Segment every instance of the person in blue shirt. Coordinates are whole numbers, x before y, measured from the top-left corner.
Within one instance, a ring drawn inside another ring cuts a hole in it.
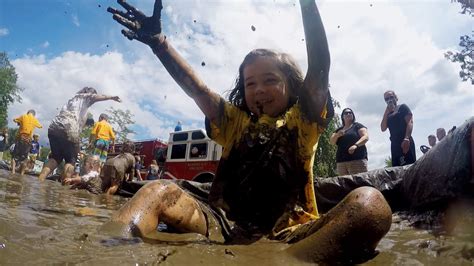
[[[33,137],[33,139],[31,143],[31,147],[29,156],[32,161],[34,162],[39,155],[40,153],[40,149],[39,136],[38,134],[34,134]]]
[[[176,132],[181,131],[182,131],[182,122],[180,121],[178,121],[176,126],[175,127],[174,131]]]

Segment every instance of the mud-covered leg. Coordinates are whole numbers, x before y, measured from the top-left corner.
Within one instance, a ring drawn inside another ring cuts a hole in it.
[[[356,189],[349,194],[336,206],[332,209],[319,221],[315,222],[313,227],[306,232],[307,237],[293,244],[288,248],[288,252],[297,257],[305,261],[320,263],[342,262],[358,263],[370,259],[380,239],[390,230],[392,213],[388,204],[381,193],[376,189],[369,187],[362,187]]]
[[[29,159],[26,159],[20,163],[20,167],[19,169],[20,175],[24,175],[24,174],[28,167],[27,164]]]
[[[171,182],[162,180],[151,182],[140,189],[129,202],[128,202],[112,216],[111,222],[120,223],[125,225],[122,234],[129,233],[138,236],[143,236],[151,232],[156,230],[159,222],[163,222],[182,232],[192,232],[206,235],[207,231],[207,226],[204,214],[196,200],[175,184]]]
[[[74,173],[74,165],[70,164],[72,163],[67,163],[64,165],[64,169],[61,178],[61,182],[62,182],[67,178],[71,178]]]
[[[16,173],[16,162],[14,158],[12,158],[11,161],[11,173],[14,174]]]
[[[39,176],[39,180],[42,181],[44,181],[47,176],[58,166],[58,162],[54,159],[50,158],[46,164],[47,165],[44,165],[41,172]]]

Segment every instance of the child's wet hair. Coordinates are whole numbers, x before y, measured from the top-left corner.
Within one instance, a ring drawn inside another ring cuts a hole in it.
[[[95,168],[100,166],[100,157],[97,155],[89,155],[85,158],[84,162],[90,162],[92,167]]]
[[[97,92],[94,88],[90,87],[85,87],[83,88],[77,92],[77,94],[88,93],[97,94]]]
[[[251,113],[245,101],[245,88],[243,71],[246,66],[254,62],[256,58],[263,57],[274,58],[280,71],[285,75],[288,88],[290,95],[288,106],[289,107],[296,103],[298,92],[302,87],[303,85],[304,78],[301,71],[296,62],[289,54],[278,52],[267,49],[255,49],[246,55],[239,68],[239,72],[234,88],[230,91],[228,99],[233,104],[248,113]]]

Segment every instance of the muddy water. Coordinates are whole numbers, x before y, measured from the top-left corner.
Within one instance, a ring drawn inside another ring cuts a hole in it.
[[[306,264],[286,255],[284,250],[287,245],[263,240],[249,246],[227,246],[211,244],[203,242],[171,243],[146,243],[136,238],[118,238],[99,229],[108,219],[114,211],[128,200],[117,196],[94,195],[84,191],[73,191],[54,182],[48,181],[41,183],[37,181],[36,177],[13,175],[0,169],[0,264],[32,264],[71,263],[88,264],[92,263],[139,264],[150,263],[168,265],[290,265],[302,265]],[[451,235],[434,235],[430,231],[412,228],[407,220],[401,219],[395,214],[391,230],[379,245],[380,254],[366,265],[472,265],[474,257],[474,228],[473,223],[474,211],[461,207],[455,213],[463,213],[463,219],[456,219],[457,226]]]

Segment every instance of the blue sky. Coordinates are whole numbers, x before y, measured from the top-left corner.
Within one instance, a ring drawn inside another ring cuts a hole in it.
[[[2,0],[0,4],[1,9],[0,14],[0,24],[3,28],[7,28],[9,32],[8,38],[3,38],[0,44],[0,48],[7,51],[11,55],[11,59],[25,55],[32,55],[40,53],[44,53],[49,56],[54,56],[68,50],[72,50],[85,53],[103,53],[105,49],[104,44],[107,44],[106,29],[114,24],[106,14],[106,3],[112,1],[95,1],[89,0],[71,1],[49,0],[44,1],[22,0]],[[49,46],[44,44],[49,42]]]
[[[47,142],[46,129],[60,107],[83,86],[94,86],[100,93],[121,96],[123,103],[105,102],[96,104],[89,109],[96,117],[108,107],[130,109],[135,116],[137,134],[130,137],[135,139],[156,138],[166,139],[178,120],[182,120],[184,129],[203,127],[203,115],[191,99],[184,94],[147,47],[136,41],[130,42],[120,34],[121,28],[106,11],[107,6],[120,7],[115,1],[97,0],[60,1],[56,0],[0,0],[0,51],[6,51],[18,74],[18,83],[23,89],[23,102],[12,105],[9,110],[9,119],[24,113],[27,109],[35,108],[39,119],[45,128],[38,131],[43,142]],[[460,5],[449,0],[371,1],[335,0],[331,1],[317,1],[327,33],[332,61],[330,76],[332,95],[341,103],[341,107],[350,107],[355,111],[358,121],[368,127],[370,140],[367,145],[369,152],[369,169],[380,167],[389,154],[388,132],[381,133],[379,127],[384,108],[382,93],[390,88],[396,91],[401,103],[405,103],[413,110],[415,127],[413,135],[417,146],[427,143],[427,136],[440,127],[448,129],[474,115],[474,98],[472,85],[458,79],[459,66],[448,61],[443,56],[444,51],[456,49],[461,35],[471,33],[474,17],[459,14]],[[233,85],[240,62],[250,50],[263,47],[287,52],[293,55],[305,73],[306,55],[298,1],[228,0],[179,0],[163,2],[163,25],[168,39],[189,62],[210,88],[224,96]],[[151,14],[154,0],[128,0],[146,13]]]

